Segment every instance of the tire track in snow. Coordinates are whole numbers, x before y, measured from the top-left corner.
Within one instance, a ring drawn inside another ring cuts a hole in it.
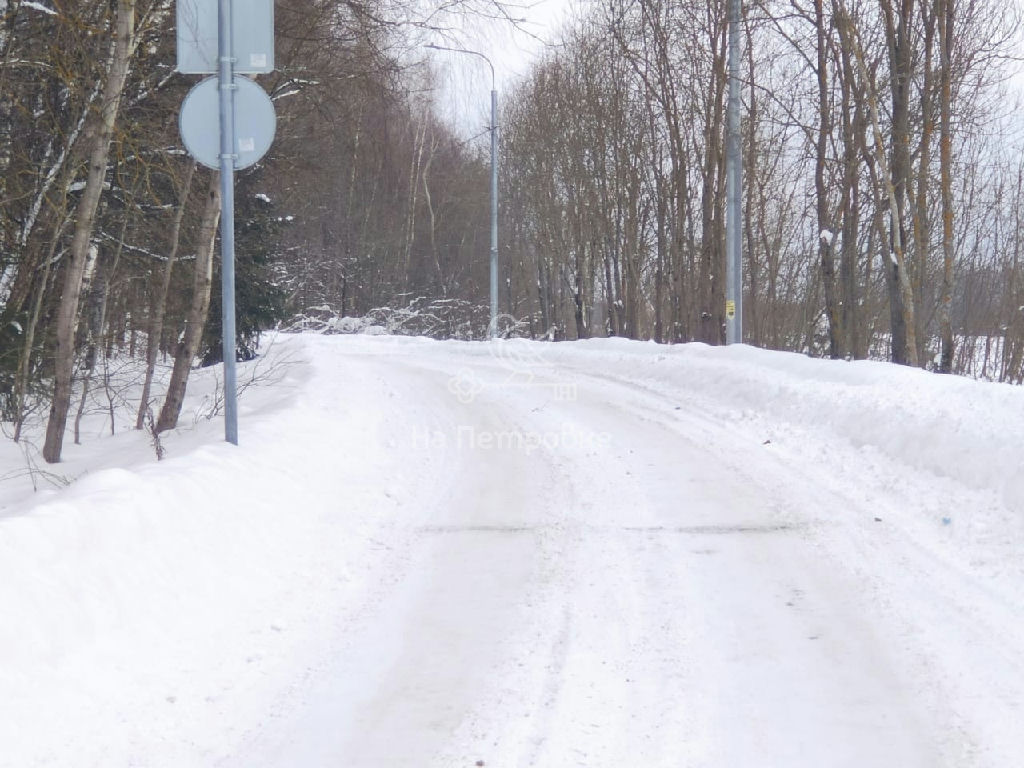
[[[578,508],[563,510],[566,529],[575,533],[558,591],[570,635],[547,641],[558,653],[543,669],[517,673],[526,686],[539,690],[526,751],[502,735],[507,712],[488,718],[499,765],[677,765],[681,759],[692,765],[934,765],[934,757],[912,707],[902,696],[890,662],[870,627],[844,602],[842,611],[829,606],[857,587],[828,573],[807,530],[821,522],[802,509],[794,525],[793,510],[767,500],[755,477],[730,474],[722,469],[722,439],[704,417],[685,421],[687,435],[667,425],[663,406],[625,387],[584,377],[579,401],[554,405],[542,388],[503,391],[500,405],[514,420],[554,435],[570,420],[578,429],[605,427],[614,441],[609,452],[549,452],[545,460],[559,468],[561,481],[573,486]],[[721,539],[715,548],[694,549],[693,537]],[[736,677],[744,670],[759,688]],[[487,713],[474,713],[475,721],[488,720]],[[833,635],[821,642],[825,625]],[[720,587],[737,581],[744,588]]]
[[[917,701],[919,723],[935,747],[934,765],[999,767],[1016,762],[1024,752],[1024,734],[1020,729],[1024,668],[1018,651],[1024,644],[1017,615],[1017,601],[995,590],[994,585],[927,547],[906,529],[878,524],[901,506],[914,506],[913,483],[904,488],[883,485],[867,471],[856,473],[860,456],[845,446],[828,446],[833,461],[820,465],[806,462],[806,446],[799,457],[777,447],[766,457],[748,426],[731,424],[714,439],[713,421],[705,414],[706,398],[692,398],[684,389],[676,392],[605,372],[589,374],[572,365],[578,375],[605,383],[625,393],[642,390],[645,402],[630,408],[647,419],[663,421],[681,431],[694,431],[715,446],[743,483],[758,483],[777,506],[801,508],[823,533],[818,542],[823,560],[854,579],[862,614],[872,623],[907,697]],[[847,465],[841,474],[831,470],[838,458]],[[864,508],[864,496],[876,500],[871,508]],[[749,467],[758,467],[760,476],[753,479]]]
[[[576,400],[560,400],[558,372],[532,371],[526,386],[509,382],[507,361],[489,359],[478,347],[426,344],[354,356],[350,364],[389,372],[402,401],[391,404],[411,424],[441,431],[439,445],[455,479],[404,519],[407,553],[398,582],[344,640],[347,657],[328,669],[320,700],[309,703],[310,712],[328,713],[299,727],[318,752],[293,745],[278,765],[406,766],[461,767],[482,759],[487,766],[773,766],[996,766],[974,750],[959,751],[942,729],[958,727],[953,713],[936,710],[926,693],[907,685],[905,636],[893,636],[877,599],[910,597],[871,580],[850,558],[861,553],[869,564],[875,542],[853,523],[870,512],[805,469],[793,467],[734,424],[724,428],[688,401],[615,376],[592,375],[576,366]],[[523,440],[500,449],[457,437],[460,424],[475,434],[607,434],[610,440],[550,446]],[[468,371],[478,386],[470,403],[461,403],[450,383]],[[326,748],[322,729],[339,733]],[[958,730],[969,743],[974,723]]]

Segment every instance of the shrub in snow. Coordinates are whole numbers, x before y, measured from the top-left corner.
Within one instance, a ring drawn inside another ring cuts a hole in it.
[[[370,310],[362,317],[343,316],[327,304],[308,308],[280,328],[286,332],[311,332],[327,334],[343,333],[350,334],[421,336],[439,339],[473,340],[488,338],[489,308],[485,305],[476,304],[460,299],[430,299],[422,297],[413,300],[406,307],[381,307]],[[527,336],[527,323],[503,314],[499,319],[499,335],[506,338]]]

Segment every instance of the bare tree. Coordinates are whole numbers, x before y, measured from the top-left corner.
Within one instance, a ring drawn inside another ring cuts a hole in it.
[[[168,251],[162,270],[160,284],[153,286],[154,293],[147,336],[146,369],[135,428],[139,430],[144,428],[147,414],[150,409],[150,393],[159,350],[171,280],[180,244],[182,224],[197,164],[193,159],[187,165],[181,184],[172,225]]]
[[[213,262],[213,252],[221,210],[221,201],[219,173],[211,173],[199,233],[195,264],[191,304],[186,320],[184,334],[176,350],[174,364],[165,399],[154,430],[158,433],[175,428],[182,407],[190,371],[195,361],[208,313],[212,286]]]
[[[51,464],[60,461],[64,434],[71,397],[74,356],[74,341],[82,283],[90,260],[91,236],[107,170],[107,159],[136,41],[135,32],[135,0],[118,0],[111,28],[111,49],[100,109],[100,115],[89,158],[89,170],[84,192],[76,214],[76,223],[56,325],[55,385],[43,451],[44,459]]]

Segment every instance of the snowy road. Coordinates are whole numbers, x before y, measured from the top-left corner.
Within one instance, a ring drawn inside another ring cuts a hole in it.
[[[878,504],[815,481],[825,467],[794,468],[766,442],[708,417],[694,400],[653,390],[621,371],[615,376],[566,359],[555,367],[533,348],[465,355],[414,346],[346,357],[343,376],[372,379],[405,422],[405,431],[385,437],[409,467],[429,455],[436,472],[395,479],[408,498],[409,515],[383,568],[395,576],[377,600],[343,629],[313,691],[227,765],[251,766],[257,754],[274,765],[415,766],[646,766],[867,766],[1008,765],[1023,757],[1021,622],[969,581],[948,593],[946,566],[880,526]],[[1012,635],[978,624],[977,604]],[[942,638],[942,651],[917,646],[923,637]]]
[[[526,768],[804,768],[1002,768],[1024,764],[1024,467],[1016,454],[1024,441],[1023,390],[938,377],[874,363],[833,363],[743,348],[667,347],[608,340],[586,344],[463,344],[399,338],[305,337],[280,341],[281,370],[243,395],[241,448],[219,445],[213,421],[167,438],[171,459],[157,464],[137,451],[145,438],[129,433],[111,442],[110,457],[136,456],[132,469],[102,472],[0,517],[0,610],[10,619],[0,632],[0,710],[0,766],[133,765],[216,768]],[[213,381],[198,379],[194,399]]]

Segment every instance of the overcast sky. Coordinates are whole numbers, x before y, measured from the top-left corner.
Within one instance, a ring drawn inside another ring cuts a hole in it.
[[[494,65],[499,102],[526,73],[545,47],[556,40],[558,29],[570,15],[576,3],[572,0],[537,0],[514,11],[524,18],[518,29],[507,23],[473,21],[463,33],[461,47],[478,51],[488,56]],[[478,57],[454,53],[432,52],[441,80],[438,101],[440,109],[467,137],[486,129],[489,119],[490,97],[490,70],[485,62]]]

